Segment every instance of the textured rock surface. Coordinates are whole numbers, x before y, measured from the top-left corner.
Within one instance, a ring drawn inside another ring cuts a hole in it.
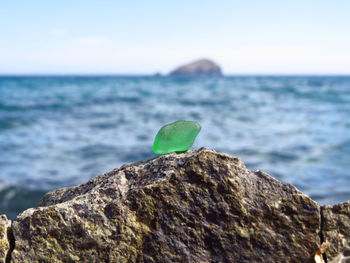
[[[254,172],[247,170],[240,159],[206,149],[202,149],[181,154],[168,154],[152,160],[129,164],[97,177],[82,185],[53,191],[45,196],[40,207],[26,210],[13,222],[13,231],[16,243],[12,256],[13,262],[299,262],[310,262],[319,245],[320,217],[319,205],[290,185],[286,185],[259,171]]]
[[[340,253],[346,252],[347,256],[350,256],[350,250],[346,248],[350,247],[350,201],[338,204],[331,206],[326,206],[322,207],[322,228],[323,238],[330,243],[330,247],[327,253],[327,257],[330,258],[336,257]],[[350,258],[348,260],[347,262],[350,262]]]
[[[193,62],[179,67],[170,73],[170,75],[175,76],[221,76],[222,74],[221,68],[215,63],[213,61],[206,59],[200,59],[202,60],[195,61]]]
[[[10,244],[8,234],[11,223],[11,221],[7,219],[8,218],[4,215],[0,215],[0,263],[5,263],[7,255],[10,249]]]
[[[349,263],[350,261],[350,248],[345,248],[344,250],[330,261],[327,262],[331,263]]]

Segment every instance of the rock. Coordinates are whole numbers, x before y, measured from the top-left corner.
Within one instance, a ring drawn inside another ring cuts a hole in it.
[[[0,263],[3,263],[7,262],[6,259],[9,252],[10,254],[10,239],[9,234],[10,236],[10,231],[11,221],[7,219],[8,218],[4,215],[0,215]]]
[[[12,227],[15,240],[15,248],[11,255],[14,262],[205,262],[311,262],[315,252],[320,245],[320,206],[293,186],[279,182],[262,171],[249,171],[238,158],[203,148],[198,150],[184,153],[163,155],[155,159],[128,164],[78,186],[56,190],[47,194],[43,199],[40,207],[28,209],[18,216]]]
[[[350,262],[350,249],[349,251],[350,243],[350,201],[342,203],[331,206],[324,206],[321,208],[322,218],[322,229],[323,239],[327,240],[330,244],[330,247],[327,252],[327,258],[336,258],[349,257],[347,262]],[[341,255],[345,253],[347,255]]]
[[[183,77],[192,76],[220,76],[222,75],[222,71],[220,67],[217,64],[210,60],[206,59],[200,59],[202,60],[195,61],[193,62],[179,67],[170,73],[171,76],[179,76]]]
[[[162,74],[159,72],[157,72],[153,74],[153,77],[158,77],[156,78],[162,77]]]
[[[349,251],[350,253],[350,248],[348,248],[345,250],[337,256],[330,261],[328,261],[326,262],[333,263],[348,263],[350,262],[350,258]]]

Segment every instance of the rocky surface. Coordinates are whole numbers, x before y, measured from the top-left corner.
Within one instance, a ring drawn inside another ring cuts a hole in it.
[[[206,59],[201,59],[185,65],[179,67],[170,73],[171,76],[180,76],[184,77],[191,76],[220,76],[222,75],[222,71],[220,67],[217,64],[210,60]]]
[[[345,248],[344,250],[330,261],[327,262],[331,263],[349,263],[350,261],[350,248]]]
[[[349,239],[349,203],[341,204],[337,206],[320,208],[318,204],[292,186],[281,183],[264,172],[248,170],[238,158],[203,148],[198,150],[184,153],[163,155],[155,159],[128,164],[92,179],[86,183],[74,187],[59,189],[49,193],[43,198],[40,207],[28,209],[18,216],[11,228],[16,243],[12,245],[5,236],[9,231],[2,230],[9,226],[9,222],[5,217],[0,217],[0,241],[4,240],[5,247],[0,245],[0,250],[9,252],[12,262],[222,262],[315,262],[315,254],[319,249],[321,243],[326,237],[330,242],[329,257],[345,258],[337,253],[345,248]]]
[[[8,256],[8,253],[11,252],[10,247],[10,242],[11,238],[9,237],[10,231],[11,221],[7,219],[7,217],[3,215],[0,215],[0,263],[5,263]]]
[[[338,204],[331,206],[325,206],[321,208],[322,216],[322,229],[323,239],[328,241],[331,245],[326,254],[328,258],[332,258],[336,257],[339,261],[343,257],[349,257],[347,262],[350,262],[350,205],[350,201]],[[338,262],[337,260],[333,262]]]

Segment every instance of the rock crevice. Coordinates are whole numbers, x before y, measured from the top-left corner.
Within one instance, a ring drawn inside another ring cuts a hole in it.
[[[5,261],[6,263],[10,263],[12,258],[12,253],[15,248],[15,239],[12,230],[12,223],[11,221],[10,225],[7,230],[7,239],[9,246],[6,255]]]
[[[98,176],[79,186],[58,189],[45,195],[39,207],[29,209],[20,214],[12,223],[4,217],[0,217],[0,262],[256,262],[314,262],[314,256],[321,243],[327,239],[332,245],[326,255],[330,258],[337,257],[348,245],[350,238],[350,203],[322,207],[291,185],[281,183],[264,172],[248,170],[240,159],[205,148],[201,149],[180,154],[168,154],[155,159],[127,164],[108,173]]]
[[[11,220],[8,220],[6,216],[4,215],[0,215],[0,263],[10,262],[13,245],[12,232],[11,224]]]

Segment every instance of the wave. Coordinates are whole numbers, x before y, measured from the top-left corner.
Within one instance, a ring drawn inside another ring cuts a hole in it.
[[[73,184],[77,184],[127,162],[154,157],[151,150],[153,137],[162,125],[181,119],[197,120],[202,124],[202,130],[196,141],[196,147],[206,146],[242,157],[244,162],[252,169],[264,169],[285,182],[296,184],[315,196],[316,201],[338,202],[340,198],[344,198],[350,191],[343,190],[344,195],[333,196],[322,188],[314,193],[311,186],[325,180],[332,188],[339,188],[339,182],[350,182],[350,176],[346,169],[349,158],[350,110],[350,78],[326,77],[278,77],[233,76],[218,78],[189,78],[181,79],[164,77],[160,78],[144,77],[72,77],[0,78],[0,176],[6,188],[0,190],[2,214],[19,212],[26,206],[32,206],[44,191]],[[20,200],[25,198],[24,207],[20,206]]]

